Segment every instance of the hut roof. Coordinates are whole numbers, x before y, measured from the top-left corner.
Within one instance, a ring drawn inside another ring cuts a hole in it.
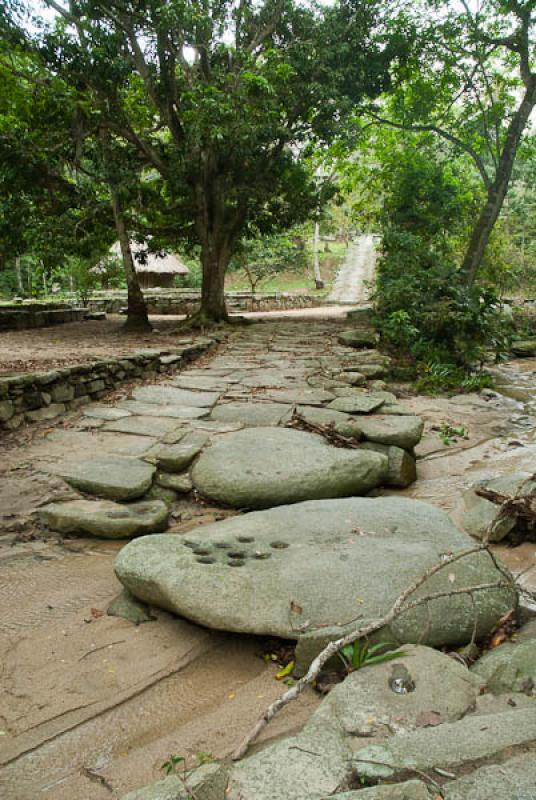
[[[131,241],[130,243],[137,273],[144,273],[168,274],[183,275],[188,274],[189,270],[177,254],[163,251],[160,253],[148,253],[143,245]],[[119,242],[116,242],[111,249],[111,254],[120,256],[121,252]]]

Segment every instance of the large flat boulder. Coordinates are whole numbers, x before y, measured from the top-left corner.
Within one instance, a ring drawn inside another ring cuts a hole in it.
[[[136,499],[144,495],[151,486],[153,477],[156,470],[155,466],[135,458],[105,455],[93,459],[63,463],[54,469],[54,473],[79,490],[105,498],[115,500],[129,500]]]
[[[115,566],[117,576],[127,589],[140,599],[211,628],[296,639],[307,632],[345,623],[358,617],[363,622],[382,618],[399,594],[447,553],[466,549],[471,542],[466,535],[454,527],[447,514],[434,506],[404,498],[386,497],[312,501],[234,517],[218,523],[202,526],[184,536],[152,535],[128,543],[118,555]],[[387,641],[420,642],[436,645],[463,644],[471,639],[476,623],[476,636],[484,637],[515,601],[511,589],[495,588],[474,593],[474,601],[465,593],[440,598],[402,614],[385,633]],[[419,589],[419,596],[498,581],[501,576],[486,553],[472,553],[438,572]]]
[[[113,539],[131,537],[159,532],[166,529],[169,511],[165,503],[160,500],[143,501],[126,505],[122,505],[106,500],[89,500],[82,499],[59,503],[51,503],[39,509],[39,517],[50,529],[64,533],[90,534],[97,537]]]
[[[387,458],[377,453],[331,447],[323,437],[292,429],[263,427],[238,431],[224,436],[201,454],[192,471],[193,485],[204,495],[214,500],[239,508],[262,508],[314,499],[340,497],[364,494],[381,483],[387,468]]]

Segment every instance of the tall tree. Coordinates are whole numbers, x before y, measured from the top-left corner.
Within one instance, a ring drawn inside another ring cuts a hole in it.
[[[200,246],[203,276],[200,322],[227,320],[223,278],[240,239],[252,229],[268,234],[305,218],[317,204],[317,187],[303,155],[314,142],[329,140],[340,127],[343,114],[365,95],[374,96],[387,86],[391,50],[382,43],[377,0],[346,0],[324,11],[289,0],[210,0],[195,2],[148,0],[71,0],[67,8],[54,0],[44,0],[60,17],[55,29],[35,42],[48,66],[79,92],[85,105],[111,135],[133,146],[160,175],[174,215],[173,226],[176,239]]]
[[[370,109],[370,117],[379,122],[408,130],[433,133],[473,160],[485,187],[485,200],[475,221],[461,265],[467,283],[472,284],[477,276],[494,227],[501,212],[511,179],[515,158],[536,102],[536,3],[532,0],[486,0],[475,5],[465,0],[455,7],[449,2],[425,0],[424,5],[412,5],[403,18],[406,25],[407,13],[413,13],[415,26],[421,32],[411,69],[406,64],[400,72],[400,82],[391,102],[383,109]]]

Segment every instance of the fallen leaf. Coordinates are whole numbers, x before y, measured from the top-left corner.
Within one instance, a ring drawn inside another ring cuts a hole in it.
[[[278,672],[276,675],[276,680],[281,680],[286,677],[290,675],[294,667],[295,663],[294,661],[290,661],[289,663],[280,670]]]

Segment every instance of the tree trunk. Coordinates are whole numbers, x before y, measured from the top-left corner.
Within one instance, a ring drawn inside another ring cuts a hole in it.
[[[25,294],[22,276],[21,259],[18,255],[15,259],[15,268],[17,280],[18,290],[20,295],[22,296]]]
[[[127,286],[128,299],[127,318],[124,326],[124,330],[141,331],[150,331],[152,327],[149,321],[146,303],[139,284],[130,245],[130,240],[117,193],[112,188],[111,193],[113,214],[121,251]]]
[[[319,236],[320,230],[318,221],[316,221],[314,226],[313,247],[313,268],[315,283],[317,289],[324,289],[324,283],[321,277],[319,266]]]
[[[225,248],[217,249],[206,244],[202,249],[202,281],[201,304],[199,315],[201,322],[217,323],[229,320],[225,300],[225,276],[230,259],[230,255]]]
[[[511,120],[497,169],[495,179],[488,189],[487,199],[474,227],[468,247],[465,254],[461,269],[464,275],[468,286],[473,284],[482,262],[493,229],[501,211],[508,189],[515,159],[520,140],[531,113],[536,103],[536,76],[534,76],[524,95],[521,104]]]

